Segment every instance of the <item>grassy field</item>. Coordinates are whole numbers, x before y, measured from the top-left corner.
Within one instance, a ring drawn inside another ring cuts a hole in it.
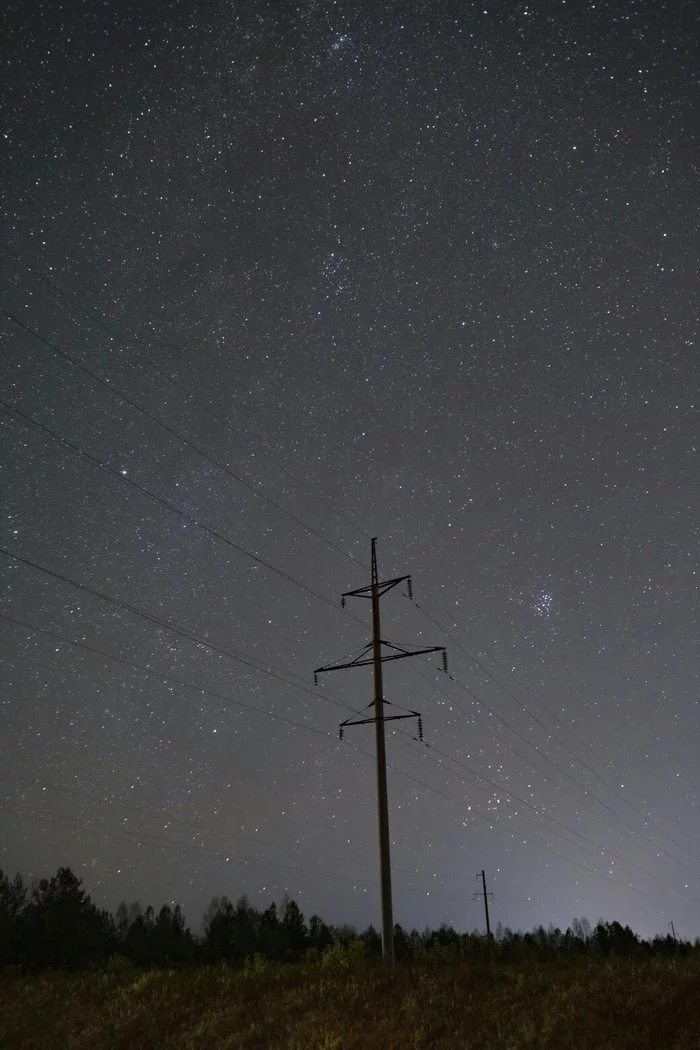
[[[700,964],[698,959],[583,959],[487,965],[428,960],[386,971],[353,953],[339,950],[320,960],[279,967],[261,963],[239,972],[222,966],[137,972],[118,959],[107,971],[84,974],[0,975],[0,1047],[4,1049],[56,1048],[62,1050],[217,1050],[376,1050],[408,1050],[412,1048],[459,1048],[463,1050],[569,1050],[700,1050]]]

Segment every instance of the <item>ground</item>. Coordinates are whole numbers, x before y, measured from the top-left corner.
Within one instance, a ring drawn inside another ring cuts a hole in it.
[[[411,1048],[479,1050],[700,1050],[700,959],[557,959],[476,965],[435,958],[398,966],[392,972],[340,950],[326,959],[282,966],[259,962],[241,971],[222,966],[139,972],[117,958],[102,972],[29,976],[12,973],[0,974],[0,1046],[5,1050],[200,1050],[407,1050]]]

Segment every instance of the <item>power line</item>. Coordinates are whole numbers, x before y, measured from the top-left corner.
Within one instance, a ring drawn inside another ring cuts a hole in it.
[[[660,829],[643,813],[629,802],[612,787],[593,769],[584,762],[551,730],[521,702],[489,671],[483,665],[483,664],[465,649],[461,645],[450,633],[446,631],[449,637],[451,637],[462,651],[472,659],[482,671],[485,674],[490,678],[512,698],[529,716],[541,726],[546,733],[554,738],[563,747],[578,761],[594,776],[609,790],[616,795],[624,803],[634,810],[645,822],[649,822],[661,834],[673,841],[672,836]],[[39,339],[47,345],[51,347],[51,349],[65,357],[74,364],[103,385],[114,394],[121,397],[134,407],[160,426],[162,426],[184,443],[188,444],[201,454],[223,469],[228,471],[228,469],[214,460],[196,446],[191,443],[176,431],[169,427],[161,421],[157,419],[135,402],[134,402],[125,395],[115,390],[111,385],[107,383],[73,358],[64,351],[49,342],[32,329],[5,311],[3,311],[7,317]],[[589,794],[601,805],[614,815],[617,819],[622,821],[637,835],[641,835],[633,825],[618,814],[594,795],[587,788],[582,785],[569,774],[555,763],[553,763],[558,770],[574,782],[585,794]],[[554,762],[541,749],[531,743],[522,736],[521,737],[528,746],[533,747],[549,761]],[[666,850],[660,847],[648,836],[642,836],[655,848],[659,848],[670,857]],[[303,588],[308,589],[304,584],[287,576],[286,574],[281,574]],[[253,555],[249,552],[237,547],[243,553],[254,558],[259,561],[263,559],[257,559],[257,556]],[[329,600],[315,592],[310,592],[325,601],[331,604]],[[152,498],[161,499],[149,491],[142,488],[142,491],[146,491]],[[269,501],[285,513],[289,513],[285,509],[274,503],[274,501]],[[442,626],[427,613],[424,613],[443,630]],[[336,546],[336,549],[349,557],[353,557],[351,555]],[[184,513],[171,505],[167,504],[169,509],[173,509],[178,513]],[[680,848],[690,856],[694,855],[681,845]],[[274,571],[280,572],[275,567],[263,562],[265,564]],[[327,539],[318,533],[314,534],[328,543]],[[204,528],[208,528],[202,525],[194,519],[190,519],[196,524]],[[297,519],[304,527],[309,527],[301,519]],[[229,471],[236,480],[241,480],[238,476]],[[98,465],[111,469],[102,464],[98,462]],[[461,683],[457,683],[464,688],[468,688]],[[65,442],[59,436],[58,441]],[[223,537],[225,542],[232,542]],[[218,538],[222,538],[220,534],[216,534]],[[76,450],[82,455],[82,450]],[[508,726],[514,732],[513,727]],[[677,861],[679,864],[684,862]],[[472,696],[471,690],[468,690]],[[85,454],[87,455],[89,459],[89,454]],[[677,858],[670,858],[675,860]],[[209,530],[213,532],[215,530]],[[687,870],[693,870],[689,868]]]
[[[530,741],[506,719],[467,686],[457,679],[451,673],[448,677],[491,715],[524,743],[539,754],[559,772],[569,779],[587,795],[598,801],[596,797],[558,765],[547,753]],[[487,730],[497,742],[502,744],[546,781],[554,784],[559,791],[563,791],[578,805],[585,809],[597,819],[602,819],[601,814],[545,773],[526,756],[522,754],[507,740],[497,735],[492,727],[483,722],[476,722]],[[457,710],[464,718],[470,717],[460,708],[455,699],[439,689],[442,694],[446,696],[454,703]],[[652,852],[657,853],[659,848],[652,843]],[[634,828],[635,834],[639,834]],[[643,847],[648,850],[649,846]]]
[[[68,583],[81,589],[85,590],[89,593],[118,605],[120,607],[138,615],[169,629],[178,631],[177,633],[183,634],[191,640],[195,641],[199,644],[202,644],[212,649],[248,666],[252,666],[257,670],[262,670],[274,677],[293,685],[297,688],[300,688],[311,695],[317,696],[319,695],[306,686],[300,686],[295,683],[291,683],[280,675],[278,675],[271,671],[260,667],[248,659],[237,655],[222,647],[205,639],[200,636],[196,635],[192,632],[184,632],[180,629],[174,628],[173,625],[159,618],[143,612],[128,604],[112,598],[95,589],[87,587],[59,573],[47,569],[27,559],[20,558],[10,552],[0,548],[0,551],[11,557],[15,557],[19,560],[41,571],[46,572]],[[565,771],[552,759],[543,752],[537,746],[532,744],[528,741],[504,719],[497,715],[482,701],[465,686],[461,687],[465,689],[480,703],[484,706],[510,729],[523,739],[523,741],[536,750],[555,766],[558,770],[570,779],[585,792],[587,791],[572,776]],[[53,438],[57,438],[62,444],[65,440],[51,432],[41,424],[27,416],[22,413],[16,413],[33,424],[37,424],[41,430],[45,430],[49,432]],[[84,454],[88,460],[96,462],[99,466],[104,467],[116,476],[121,477],[118,472],[96,460],[89,454]],[[151,493],[147,490],[144,490],[143,487],[134,482],[132,484],[141,491],[146,491],[148,495],[154,496],[154,498],[161,502],[160,498]],[[353,710],[349,706],[333,700],[332,698],[329,698],[330,702],[338,703],[338,706],[344,707],[349,710]],[[606,808],[610,809],[594,795],[592,795],[598,802]],[[82,451],[75,446],[75,451],[83,455]],[[180,512],[170,504],[170,509],[174,509],[178,513]],[[292,724],[298,724],[291,720],[286,720]],[[18,412],[10,406],[9,406],[12,412]],[[462,685],[459,680],[455,679],[458,685]],[[183,685],[187,685],[187,683],[182,683],[180,680],[179,684]],[[187,515],[189,520],[195,521]],[[242,702],[236,702],[243,706]],[[635,834],[639,834],[634,828]],[[65,443],[70,446],[70,443],[66,442]],[[2,404],[7,405],[3,401]],[[614,815],[614,811],[610,810]],[[192,686],[191,686],[191,688],[197,688]]]
[[[61,286],[56,280],[38,267],[29,263],[5,243],[0,248],[11,256],[29,271],[37,275],[45,284],[51,288],[73,309],[85,317],[92,327],[102,331],[125,347],[133,346],[129,340],[137,337],[133,336],[126,338],[107,325]],[[213,411],[205,401],[183,384],[179,382],[147,356],[141,355],[140,360],[177,389],[215,421],[235,436],[255,449],[255,442],[243,432],[232,426],[230,422]],[[327,503],[327,499],[319,494],[309,485],[278,462],[274,466],[321,503]],[[337,550],[359,565],[366,566],[347,551],[336,546]],[[356,525],[355,529],[367,539],[371,537]],[[168,353],[172,353],[162,339],[158,340]],[[256,493],[265,498],[259,488],[255,487]],[[329,545],[334,546],[333,542],[324,537]],[[304,527],[309,528],[308,523],[304,522]]]
[[[503,745],[517,757],[533,770],[546,781],[554,785],[558,792],[563,792],[579,806],[584,809],[597,820],[602,820],[603,818],[600,812],[581,800],[564,786],[545,773],[529,759],[519,751],[507,740],[497,735],[492,727],[477,719],[475,719],[476,724],[479,725],[492,735],[496,742]],[[451,761],[470,772],[475,776],[486,781],[505,793],[516,799],[528,807],[532,805],[514,795],[505,785],[497,784],[476,771],[467,766],[453,756],[449,756],[434,745],[424,741],[418,741],[425,747],[442,754]],[[441,694],[454,703],[462,717],[467,717],[472,718],[473,716],[467,716],[464,712],[460,710],[454,698],[449,696],[440,686],[432,682],[423,674],[418,669],[418,673],[434,688],[438,690]],[[655,857],[660,854],[657,846],[647,844],[645,839],[643,843],[635,843],[641,849]],[[587,838],[567,825],[563,825],[574,834],[580,837]],[[397,730],[398,734],[414,741],[417,739]],[[600,846],[601,849],[605,849],[612,856],[617,856],[605,847]],[[490,712],[497,718],[500,717],[486,705]],[[479,698],[469,690],[470,694],[479,702]],[[548,814],[544,814],[549,819],[553,819]],[[670,857],[670,859],[676,863],[675,858]],[[531,746],[527,740],[523,738],[526,743]],[[454,681],[454,678],[450,675],[450,679]],[[549,761],[548,756],[544,756]],[[618,856],[618,859],[623,859]]]
[[[252,552],[244,548],[219,532],[170,502],[75,444],[32,417],[7,402],[0,400],[0,405],[8,414],[21,422],[31,430],[49,437],[61,447],[82,458],[155,501],[205,532],[300,588],[305,592],[337,610],[337,604],[331,599]],[[364,622],[351,614],[346,614],[364,626]]]
[[[11,808],[44,819],[48,818],[60,826],[71,827],[76,831],[75,824],[84,827],[92,827],[102,831],[108,836],[133,841],[138,845],[152,845],[172,851],[198,855],[213,856],[230,860],[230,851],[209,849],[184,843],[173,843],[154,839],[150,836],[136,832],[131,834],[122,830],[116,831],[99,822],[54,813],[50,811],[34,809],[24,804],[16,803],[6,799],[0,804],[0,808]],[[511,838],[517,838],[549,853],[592,874],[622,886],[626,889],[643,896],[650,896],[644,891],[623,883],[581,862],[566,857],[550,847],[515,833],[505,825],[488,818],[484,818],[489,824],[504,828]],[[291,871],[295,874],[304,874],[327,881],[356,885],[361,884],[358,880],[345,880],[334,876],[322,875],[316,872],[274,862],[261,861],[247,856],[235,859],[241,863],[261,867],[269,867]],[[428,790],[441,795],[458,806],[463,805],[445,793],[433,788],[408,774],[398,771],[405,777],[423,786]],[[434,892],[432,886],[430,892]]]
[[[122,392],[118,391],[110,384],[103,380],[95,373],[88,369],[65,351],[45,339],[37,332],[12,315],[7,311],[1,310],[8,318],[34,336],[94,379],[116,396],[120,397],[154,422],[165,429],[179,440],[188,445],[215,465],[229,474],[236,480],[243,484],[284,513],[287,514],[309,531],[347,557],[361,565],[361,563],[346,551],[315,530],[301,519],[292,514],[283,507],[267,497],[256,487],[251,485],[217,461],[174,429],[152,415]],[[494,675],[485,667],[481,661],[461,645],[459,641],[421,606],[417,606],[431,621],[448,635],[451,639],[479,669],[501,689],[550,736],[551,736],[592,775],[596,777],[611,793],[617,796],[623,803],[631,808],[645,823],[649,823],[660,834],[672,842],[686,854],[695,860],[699,858],[680,843],[669,833],[658,827],[648,815],[643,813],[623,796],[612,786],[595,770],[586,763],[555,733],[548,727],[525,705]],[[83,307],[51,278],[38,269],[23,261],[19,255],[11,249],[4,246],[4,250],[13,256],[29,270],[34,272],[68,302],[72,307],[80,312],[113,338],[117,338],[120,342],[124,342],[121,338],[102,324],[94,319],[94,315]],[[563,770],[565,776],[572,780],[580,789],[589,794],[624,823],[637,834],[641,834],[627,821],[604,803],[600,802],[596,796]],[[161,369],[149,362],[150,366],[170,381],[175,382]],[[219,417],[213,416],[239,436],[242,436]],[[659,847],[650,837],[645,837],[655,848],[661,848],[664,853],[663,847]],[[190,397],[199,400],[179,384],[175,383]],[[237,548],[242,552],[254,557],[251,553]],[[295,581],[299,586],[306,587],[299,581]],[[155,499],[161,499],[149,492]],[[427,594],[431,593],[427,589],[423,588]],[[529,746],[536,747],[526,740]],[[74,449],[83,455],[81,450]],[[171,504],[165,504],[173,509]],[[535,748],[543,754],[540,748]],[[323,596],[322,600],[329,601]],[[204,528],[200,523],[194,522]],[[364,530],[360,530],[364,535]],[[229,542],[224,538],[224,542]],[[98,464],[105,467],[102,463]],[[221,538],[220,534],[216,534]]]
[[[413,742],[417,742],[426,748],[458,766],[500,791],[507,797],[532,810],[540,816],[579,838],[595,848],[595,852],[565,838],[563,834],[555,830],[552,831],[566,842],[595,856],[605,853],[615,861],[632,868],[684,897],[687,897],[666,880],[642,867],[633,861],[626,859],[606,846],[583,834],[531,803],[515,794],[506,786],[493,781],[467,766],[459,760],[429,743],[418,741],[412,738]],[[465,784],[471,783],[454,771],[447,769]],[[442,768],[446,768],[437,760],[429,755],[425,756]]]
[[[86,452],[37,420],[4,401],[0,400],[0,405],[13,416],[18,418],[26,424],[37,429],[41,433],[47,435],[61,446],[81,457],[95,466],[106,471],[113,476],[153,499],[163,506],[226,543],[232,542],[221,534],[205,525],[132,479],[125,477],[118,471],[91,454]],[[478,703],[486,708],[493,716],[497,718],[512,732],[516,733],[528,746],[533,748],[556,768],[560,772],[586,793],[590,792],[536,745],[530,742],[506,720],[499,715],[487,704],[458,680],[454,679],[456,683],[468,692]],[[335,608],[335,603],[308,588],[298,580],[299,585],[320,597]],[[614,815],[618,815],[590,791],[591,796],[601,805]],[[637,834],[640,834],[630,823],[619,817]],[[643,836],[650,842],[655,845],[650,838]],[[331,697],[330,702],[335,702]],[[227,650],[227,655],[231,655]],[[462,648],[457,641],[458,646]]]
[[[32,779],[0,769],[0,776],[13,782],[18,781],[24,784],[37,786],[93,803],[116,808],[155,819],[165,819],[168,825],[175,824],[201,832],[217,835],[223,834],[229,838],[280,849],[280,842],[237,832],[222,831],[205,825],[173,816],[163,811],[98,797],[93,793],[85,792],[43,779]],[[348,856],[340,857],[313,850],[300,850],[295,846],[291,846],[291,853],[302,857],[317,858],[339,864],[348,865]],[[404,875],[426,875],[431,874],[423,869],[410,869],[398,866],[393,870]],[[441,880],[449,882],[462,882],[461,876],[442,875]],[[372,864],[353,858],[353,863],[364,868],[374,868]]]
[[[81,448],[14,406],[7,402],[0,400],[0,406],[9,414],[15,417],[29,427],[48,436],[62,447],[88,461],[94,466],[104,470],[119,480],[149,497],[203,531],[222,542],[240,554],[245,556],[334,609],[338,609],[337,604],[327,597],[260,556],[253,553],[213,528],[200,521],[192,515],[173,504]],[[352,617],[361,623],[360,618]]]
[[[318,699],[326,699],[344,709],[354,711],[350,706],[331,698],[325,698],[310,687],[284,677],[284,674],[259,665],[245,657],[230,652],[178,626],[152,616],[145,612],[71,579],[64,575],[0,548],[1,553],[57,579],[169,630],[198,644],[228,657]],[[0,618],[118,662],[148,674],[152,674],[174,684],[213,696],[228,703],[255,711],[299,728],[304,728],[331,737],[326,732],[250,704],[189,683],[172,675],[163,673],[94,647],[4,613],[0,613]]]
[[[684,867],[693,874],[698,874],[682,860],[669,853],[648,836],[643,835],[638,829],[604,802],[588,788],[583,785],[537,745],[531,742],[506,719],[497,712],[454,675],[450,674],[450,678],[455,684],[469,695],[481,706],[527,745],[538,753],[558,771],[610,813],[636,835],[651,845],[653,852],[662,852],[672,860]],[[502,741],[506,746],[526,762],[541,775],[548,779],[535,765],[517,752],[507,741]],[[590,808],[580,801],[575,799],[578,803],[598,817]],[[495,739],[499,739],[490,727],[485,727],[493,734]],[[452,637],[447,630],[448,637]],[[433,621],[437,626],[437,621]],[[464,712],[459,712],[464,716]]]
[[[317,735],[333,739],[328,732],[318,729],[305,723],[301,723],[250,704],[233,698],[229,696],[210,689],[205,689],[172,675],[166,674],[103,650],[69,637],[56,631],[40,627],[27,621],[4,613],[0,613],[0,618],[14,624],[47,636],[51,638],[87,651],[100,656],[120,663],[133,669],[192,690],[201,695],[207,695],[227,704],[232,703],[239,707],[247,709],[301,729],[305,729]],[[480,811],[476,811],[483,821],[491,822],[492,818]],[[372,758],[371,754],[352,744],[354,750],[358,751],[367,757]],[[414,779],[396,767],[389,766],[403,776]],[[430,790],[437,791],[432,786],[422,784]],[[515,797],[504,786],[504,791]],[[450,759],[460,764],[456,759],[446,755]],[[564,825],[570,831],[577,834],[574,830]],[[430,745],[432,750],[438,751],[440,750]],[[518,800],[527,805],[523,800]],[[612,851],[608,851],[612,857]],[[304,691],[313,692],[308,689]]]
[[[555,733],[550,729],[525,705],[506,688],[501,681],[486,668],[481,661],[461,645],[459,641],[424,609],[418,606],[424,614],[450,638],[480,670],[500,688],[549,735],[553,738],[592,775],[598,779],[606,788],[659,833],[694,860],[700,859],[670,833],[661,828],[646,814],[641,811],[624,797],[595,770],[586,763]],[[352,555],[318,532],[301,519],[292,514],[283,507],[267,497],[256,487],[247,482],[213,459],[183,436],[152,416],[125,395],[118,394],[151,419],[207,458],[278,509],[291,517],[309,531],[341,553],[358,564],[362,564]],[[2,245],[3,250],[17,260],[28,270],[34,273],[58,294],[75,310],[82,314],[94,326],[101,329],[111,337],[125,345],[129,345],[121,336],[109,328],[90,311],[83,306],[51,277],[38,268],[24,261],[21,256],[7,245]],[[197,397],[176,381],[150,359],[145,359],[147,364],[202,407],[209,415],[236,435],[253,444],[246,436],[234,428],[225,420],[214,413]],[[64,352],[7,312],[3,311],[9,318],[76,365],[103,385],[113,393],[118,393],[115,389]],[[322,499],[306,484],[286,470],[284,472],[318,499]],[[356,531],[367,537],[366,532],[354,524]],[[425,587],[421,587],[430,598],[430,591]],[[640,796],[648,807],[650,803],[644,797]],[[632,829],[631,824],[618,816],[622,820]],[[652,839],[647,839],[657,848]],[[548,711],[551,717],[557,718]]]
[[[214,466],[301,526],[311,534],[353,561],[357,560],[298,516],[267,496],[256,486],[244,479],[173,427],[155,416],[123,391],[101,377],[60,346],[44,337],[37,331],[1,306],[0,312],[8,319],[31,335],[59,356],[87,375],[114,396],[122,400],[186,446],[194,451]]]
[[[624,824],[635,834],[643,838],[654,847],[694,874],[699,874],[681,859],[676,858],[651,838],[641,832],[628,820],[599,798],[591,789],[584,786],[537,745],[530,742],[510,723],[496,712],[457,678],[452,676],[456,684],[470,695],[480,704],[528,745],[539,753],[563,775],[575,784],[618,820]],[[469,653],[453,635],[428,613],[422,610],[429,620],[446,634],[462,652],[475,662],[500,688],[550,736],[558,742],[570,756],[577,761],[609,790],[639,815],[645,823],[651,824],[659,834],[664,835],[663,829],[658,828],[652,820],[626,800],[599,775],[573,752],[566,744],[520,701],[517,697],[480,663],[476,657]],[[697,860],[687,849],[680,847],[689,856]]]
[[[202,695],[210,695],[221,701],[252,710],[272,718],[327,738],[332,739],[329,733],[306,724],[295,721],[243,702],[209,689],[203,689],[174,676],[161,673],[88,645],[44,628],[39,628],[32,624],[1,613],[0,618],[87,650],[144,672],[193,690]],[[511,838],[515,837],[520,838],[567,861],[605,878],[611,878],[580,862],[572,860],[553,849],[523,836],[495,819],[477,810],[477,815],[489,825],[495,825],[505,830]],[[389,763],[389,768],[410,781],[464,809],[464,805],[445,792],[428,784]],[[351,745],[352,749],[373,760],[373,755],[356,745]]]
[[[477,809],[465,810],[464,802],[457,799],[440,789],[428,784],[412,775],[408,774],[397,768],[389,765],[395,772],[455,805],[464,813],[473,813],[491,828],[498,828],[504,831],[513,840],[529,844],[549,853],[569,864],[576,866],[598,877],[614,883],[642,896],[649,897],[653,895],[646,891],[637,889],[630,883],[623,883],[611,875],[598,871],[581,861],[566,856],[551,847],[525,836],[520,832],[516,832],[513,828]],[[687,898],[694,901],[695,898]]]
[[[191,689],[200,694],[212,696],[219,700],[247,708],[329,739],[333,739],[329,733],[303,723],[299,723],[292,720],[211,690],[195,686],[171,675],[167,675],[139,665],[125,659],[54,632],[1,613],[0,618],[87,650],[126,665]],[[474,810],[475,814],[490,827],[497,827],[506,832],[512,840],[520,840],[600,877],[615,882],[643,895],[647,895],[642,891],[622,883],[610,876],[594,869],[582,862],[567,857],[551,847],[525,836],[494,818],[483,813],[479,810]],[[464,804],[446,792],[408,773],[388,762],[388,768],[403,778],[448,801],[465,813]],[[374,761],[373,754],[354,744],[350,744],[351,749]]]
[[[118,471],[89,454],[80,449],[72,443],[63,438],[36,420],[5,402],[0,402],[6,410],[33,426],[38,428],[38,430],[47,434],[61,445],[76,453],[95,465],[108,471],[109,473],[131,485],[138,490],[146,494],[176,513],[180,514],[188,520],[210,532],[218,538],[222,539],[226,542],[231,542],[214,530],[210,530],[208,526],[203,525],[191,516],[181,511],[176,507],[167,501],[163,500],[149,490],[128,478],[124,478]],[[457,679],[454,679],[456,683],[468,692],[474,699],[488,710],[513,732],[517,734],[526,744],[534,749],[552,764],[558,771],[564,775],[586,793],[589,792],[577,780],[564,770],[552,759],[543,752],[538,746],[533,744],[518,732],[509,722],[498,715],[483,701]],[[187,632],[187,636],[199,644],[205,644],[210,648],[214,648],[215,651],[222,652],[231,658],[260,670],[261,668],[249,660],[240,657],[198,636],[192,634],[192,632]],[[51,573],[59,578],[98,596],[107,600],[115,601],[102,593],[86,587],[57,573]],[[140,611],[125,603],[116,602],[123,608],[138,615],[145,615]],[[154,618],[149,615],[146,618],[158,623],[160,625],[172,629],[172,626],[159,618]],[[599,799],[590,791],[591,796],[601,805],[608,810],[615,816],[617,816],[614,811]],[[43,571],[48,571],[43,567],[30,562],[25,559],[19,559]],[[314,693],[307,687],[296,686],[313,695],[318,696],[319,694]],[[641,834],[627,821],[623,821],[633,830],[635,834]],[[337,606],[324,596],[319,596],[328,603]],[[349,706],[339,703],[338,705],[350,710]],[[642,836],[654,845],[653,841],[646,836]],[[274,677],[282,677],[274,675],[271,671],[266,671]],[[695,874],[694,870],[685,865],[684,866]],[[2,552],[13,556],[10,552],[4,551]],[[307,585],[300,584],[305,590]],[[294,720],[288,720],[292,725]],[[330,698],[329,698],[331,702],[337,702]],[[677,861],[679,864],[684,862]],[[281,680],[286,681],[283,677]]]
[[[498,677],[494,674],[469,650],[456,638],[454,634],[415,600],[414,605],[457,646],[471,662],[477,666],[485,677],[492,681],[518,706],[586,770],[603,784],[603,786],[630,808],[642,819],[645,824],[649,824],[660,834],[688,856],[697,861],[700,857],[692,852],[669,832],[658,826],[648,814],[642,812],[575,752],[526,705],[508,689]],[[423,583],[418,583],[418,587],[437,605],[437,600]],[[487,706],[468,687],[458,683],[483,706]],[[617,817],[637,834],[641,834],[625,818],[616,814]],[[529,692],[512,671],[507,671],[515,680],[523,691]],[[542,706],[557,723],[559,718],[542,703]],[[655,843],[651,838],[647,838],[655,850],[666,851]],[[650,806],[649,801],[637,791],[646,806]],[[581,788],[595,798],[597,797],[586,788]],[[592,749],[585,744],[587,750],[596,757]],[[529,746],[534,747],[526,738],[522,737]],[[512,732],[518,732],[511,727]]]
[[[690,850],[669,831],[658,826],[650,816],[641,811],[631,803],[602,777],[593,771],[600,781],[614,794],[648,823],[660,834],[696,861],[700,859],[699,855]],[[504,672],[511,676],[523,692],[537,700],[536,696],[531,692],[513,670]],[[626,785],[635,794],[648,809],[652,809],[652,804],[644,795],[631,785]],[[542,709],[561,727],[560,718],[540,699],[539,703]],[[605,759],[601,759],[589,744],[582,740],[584,749],[596,760],[605,763]],[[577,759],[585,766],[582,760],[576,755]]]

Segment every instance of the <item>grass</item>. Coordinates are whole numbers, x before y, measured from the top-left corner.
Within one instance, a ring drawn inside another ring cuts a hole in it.
[[[121,959],[104,973],[49,973],[33,977],[9,973],[0,975],[0,1046],[5,1050],[202,1050],[441,1050],[700,1050],[700,959],[625,959],[581,958],[489,965],[426,959],[388,972],[356,953],[338,948],[320,960],[285,966],[257,963],[240,972],[223,966],[138,972]]]

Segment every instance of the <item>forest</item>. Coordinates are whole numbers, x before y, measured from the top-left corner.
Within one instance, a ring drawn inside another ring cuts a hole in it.
[[[15,966],[33,974],[48,969],[75,970],[99,967],[117,956],[140,968],[221,963],[243,966],[247,960],[260,959],[275,963],[291,963],[320,954],[337,943],[361,942],[366,955],[380,957],[381,939],[372,925],[359,933],[352,927],[328,925],[315,913],[307,922],[295,900],[287,898],[278,907],[274,901],[263,911],[253,908],[244,895],[234,903],[225,896],[213,898],[205,914],[202,933],[192,933],[179,906],[142,907],[137,903],[119,905],[114,914],[97,907],[73,870],[62,866],[52,877],[40,879],[30,888],[20,874],[11,877],[0,870],[0,967]],[[394,927],[396,960],[400,962],[438,951],[456,958],[479,957],[486,954],[505,959],[589,954],[624,957],[700,955],[700,937],[692,943],[666,935],[643,941],[626,925],[601,920],[593,927],[586,919],[575,919],[565,931],[552,926],[522,933],[498,926],[491,940],[478,933],[459,933],[446,925],[437,930],[405,930],[398,924]]]

